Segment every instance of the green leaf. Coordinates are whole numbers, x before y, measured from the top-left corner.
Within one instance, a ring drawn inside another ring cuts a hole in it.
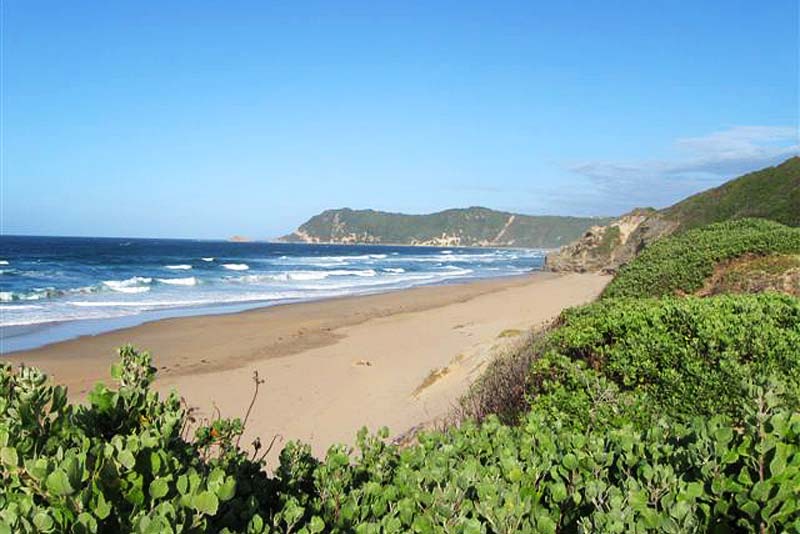
[[[33,518],[33,523],[37,530],[37,532],[51,532],[54,527],[54,522],[51,516],[47,512],[41,511],[35,514]]]
[[[783,443],[777,443],[774,457],[770,463],[770,472],[771,476],[778,476],[782,474],[786,468],[788,452],[788,446]]]
[[[537,516],[536,523],[537,529],[539,533],[546,534],[556,534],[556,524],[550,517],[543,513],[541,513]]]
[[[570,470],[574,470],[578,465],[578,461],[575,455],[571,453],[566,453],[562,459],[562,464],[566,469]]]
[[[250,519],[247,528],[247,534],[261,534],[264,529],[264,522],[260,515],[256,514]]]
[[[209,474],[207,480],[206,485],[208,489],[215,492],[223,484],[225,473],[221,468],[216,468]]]
[[[228,477],[222,485],[220,485],[216,491],[216,494],[220,501],[224,502],[228,501],[234,497],[236,490],[236,480],[232,477]]]
[[[568,493],[566,487],[564,483],[560,481],[549,484],[549,487],[551,495],[552,500],[556,503],[560,503],[564,501],[568,497]]]
[[[686,485],[685,494],[696,499],[696,498],[700,497],[703,493],[703,487],[702,483],[698,482],[693,482]]]
[[[78,515],[77,521],[72,530],[77,534],[95,534],[98,530],[98,526],[96,521],[92,515],[86,512],[83,512]]]
[[[154,479],[151,483],[149,487],[149,491],[151,499],[155,500],[159,499],[163,497],[168,493],[169,487],[168,482],[162,478]]]
[[[101,520],[106,519],[109,515],[111,511],[111,505],[107,502],[103,493],[97,491],[97,499],[93,509],[94,514]]]
[[[62,469],[56,469],[46,478],[46,487],[49,492],[57,496],[66,496],[71,494],[75,491],[70,484],[67,474]]]
[[[152,475],[158,475],[160,472],[162,463],[161,458],[158,452],[152,452],[150,455],[150,466]]]
[[[463,525],[464,529],[463,530],[463,534],[481,534],[482,531],[480,522],[476,518],[472,518],[465,521]]]
[[[203,491],[194,497],[192,503],[194,509],[201,513],[214,516],[217,513],[219,502],[216,496],[211,491]]]
[[[122,375],[122,366],[120,363],[116,363],[111,366],[111,369],[110,374],[112,379],[116,381],[119,381]]]
[[[314,534],[322,532],[325,528],[325,524],[323,520],[318,516],[313,516],[310,522],[309,527],[309,531]]]
[[[0,450],[0,459],[4,465],[8,466],[17,467],[19,461],[17,452],[14,447],[3,447]]]
[[[128,470],[132,469],[135,465],[136,461],[135,457],[131,451],[125,449],[119,452],[118,461]]]

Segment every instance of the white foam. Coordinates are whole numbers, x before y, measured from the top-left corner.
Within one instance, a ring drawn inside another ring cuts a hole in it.
[[[9,302],[13,301],[13,293],[9,291],[3,291],[1,292],[0,293],[0,302]]]
[[[348,276],[371,277],[376,276],[377,272],[373,269],[353,270],[342,270],[338,270],[324,271],[331,276]]]
[[[145,284],[150,284],[153,278],[136,276],[122,281],[113,280],[103,281],[102,284],[112,290],[117,292],[133,294],[138,293],[143,293],[149,291],[150,287]]]
[[[168,279],[158,278],[157,281],[161,283],[170,285],[193,286],[198,283],[196,277],[188,277],[186,278],[176,278]]]
[[[334,276],[345,276],[368,277],[376,276],[376,271],[372,269],[358,270],[353,270],[337,269],[339,270],[321,271],[298,271],[285,273],[289,280],[305,281],[314,280],[322,280]]]
[[[202,304],[202,301],[71,301],[67,304],[78,307],[96,308],[113,307],[152,307],[175,306],[186,306],[198,304]]]
[[[307,281],[316,280],[322,280],[328,277],[328,273],[321,271],[299,271],[297,272],[284,273],[287,280]]]
[[[391,273],[403,273],[407,271],[403,268],[399,268],[387,267],[382,269],[384,270],[383,271]]]
[[[280,273],[278,274],[258,274],[246,275],[235,277],[226,277],[222,280],[237,283],[261,283],[273,281],[287,281],[288,277],[286,273]]]
[[[188,270],[192,269],[192,266],[187,264],[179,264],[177,265],[169,265],[165,266],[166,269],[175,270]]]
[[[13,304],[9,305],[7,304],[5,305],[0,305],[0,311],[5,310],[15,311],[18,310],[41,309],[43,308],[43,306],[35,305],[23,305],[25,304],[19,305]]]
[[[448,255],[454,254],[452,250],[445,250],[441,252],[441,254]]]
[[[216,259],[213,257],[202,257],[201,260],[205,262],[212,262]]]
[[[362,255],[343,255],[321,256],[303,256],[291,257],[283,256],[277,259],[286,260],[291,260],[294,264],[294,262],[306,264],[311,263],[315,264],[320,261],[327,262],[345,262],[355,260],[384,259],[388,256],[385,254],[364,254]]]
[[[6,260],[0,260],[0,265],[9,265],[9,262]]]
[[[132,294],[136,294],[148,292],[151,289],[147,286],[138,286],[136,287],[112,287],[113,290],[118,292]]]
[[[213,297],[191,300],[167,300],[111,301],[72,301],[67,303],[73,306],[84,308],[152,308],[200,306],[218,304],[232,304],[252,302],[295,299],[301,299],[308,296],[298,292],[272,292],[270,293],[246,294],[229,297]]]
[[[242,263],[227,263],[229,264],[224,264],[221,266],[225,268],[225,269],[237,271],[242,271],[249,270],[249,265]]]

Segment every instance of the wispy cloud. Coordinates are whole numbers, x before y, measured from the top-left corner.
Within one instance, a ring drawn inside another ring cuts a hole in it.
[[[800,152],[797,129],[790,127],[756,126],[738,126],[702,136],[677,139],[674,144],[676,157],[670,160],[655,160],[622,162],[604,161],[589,161],[570,166],[569,170],[589,178],[602,193],[613,195],[617,198],[622,195],[633,204],[665,205],[705,188],[714,186],[729,178],[778,163]]]

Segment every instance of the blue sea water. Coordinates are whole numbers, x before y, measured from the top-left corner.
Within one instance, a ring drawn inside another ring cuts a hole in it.
[[[26,349],[84,334],[94,334],[159,318],[236,311],[261,306],[375,292],[424,285],[521,274],[542,268],[544,254],[537,250],[454,248],[432,248],[393,246],[352,246],[183,240],[1,236],[0,241],[0,353]]]

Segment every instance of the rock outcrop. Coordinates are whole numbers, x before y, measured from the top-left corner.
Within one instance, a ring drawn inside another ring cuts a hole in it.
[[[565,271],[578,272],[598,272],[613,273],[622,265],[628,262],[650,243],[675,231],[679,224],[665,218],[657,211],[650,209],[637,209],[604,226],[593,226],[579,239],[548,255],[546,261],[546,269],[555,272]]]
[[[800,226],[800,157],[793,157],[778,165],[747,174],[729,181],[717,187],[698,193],[662,210],[646,209],[637,209],[604,226],[593,226],[580,238],[547,256],[547,269],[554,271],[594,272],[599,271],[612,273],[636,256],[641,250],[657,239],[676,233],[717,222],[743,218],[765,218],[791,226]]]

